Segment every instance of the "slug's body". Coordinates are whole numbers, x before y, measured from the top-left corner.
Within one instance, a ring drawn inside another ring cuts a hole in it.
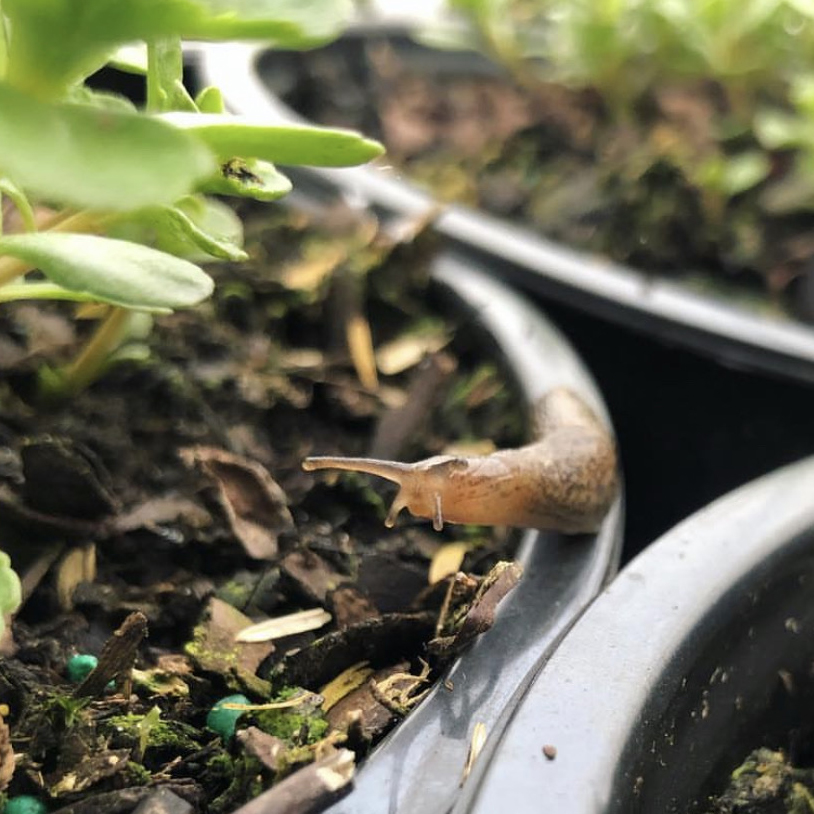
[[[476,457],[438,456],[410,464],[362,458],[312,457],[302,462],[305,470],[336,469],[365,472],[394,481],[400,486],[387,517],[386,525],[392,526],[399,512],[406,507],[414,516],[431,519],[439,531],[445,522],[528,527],[574,533],[595,532],[612,504],[618,488],[615,445],[609,432],[589,407],[571,390],[557,387],[540,400],[538,407],[538,440],[525,446]]]

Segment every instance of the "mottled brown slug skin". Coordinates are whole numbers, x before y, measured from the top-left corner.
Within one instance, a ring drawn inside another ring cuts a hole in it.
[[[399,512],[406,507],[414,516],[432,519],[434,528],[440,530],[445,522],[538,528],[569,533],[596,532],[618,491],[617,461],[614,441],[607,429],[587,404],[572,390],[560,387],[548,392],[537,405],[537,441],[525,446],[476,457],[437,456],[411,464],[362,458],[310,457],[303,461],[304,470],[335,469],[364,472],[388,479],[400,485],[385,524],[392,527]]]

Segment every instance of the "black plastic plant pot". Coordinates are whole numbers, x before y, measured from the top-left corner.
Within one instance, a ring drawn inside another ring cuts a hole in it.
[[[452,665],[446,676],[448,686],[437,685],[428,697],[381,743],[359,768],[351,791],[329,810],[346,813],[416,812],[438,814],[449,810],[459,795],[471,737],[477,723],[494,735],[558,642],[617,570],[622,534],[622,499],[621,494],[597,534],[570,536],[528,530],[523,532],[517,557],[524,569],[520,583],[501,603],[494,626]],[[489,275],[448,255],[435,259],[432,270],[432,296],[480,342],[485,358],[495,359],[515,384],[529,417],[537,400],[553,387],[564,384],[579,393],[607,421],[607,412],[591,377],[561,334],[526,300]],[[265,810],[260,798],[246,805],[246,812]]]
[[[814,457],[755,480],[685,520],[629,563],[570,631],[515,710],[501,740],[481,755],[470,782],[453,810],[458,814],[556,812],[560,814],[681,814],[705,811],[709,796],[723,791],[731,773],[756,747],[789,748],[792,733],[811,727],[814,604],[811,599],[814,569]]]
[[[594,316],[646,333],[672,345],[689,348],[730,365],[814,383],[814,332],[803,324],[777,314],[769,318],[744,302],[733,302],[732,294],[701,293],[684,285],[561,246],[505,220],[460,206],[447,206],[439,213],[436,200],[380,163],[360,168],[337,170],[294,170],[290,174],[300,185],[315,176],[336,186],[356,201],[376,207],[384,216],[433,216],[435,227],[452,245],[474,257],[487,258],[490,272],[549,300],[569,305]],[[207,46],[197,54],[202,81],[220,86],[231,111],[295,122],[302,118],[275,94],[279,86],[298,87],[298,74],[309,55],[280,53],[240,44]],[[353,31],[331,48],[347,48],[348,71],[365,71],[360,46],[370,36],[386,40],[404,58],[425,71],[464,74],[495,72],[488,62],[468,52],[441,52],[415,44],[401,31],[373,27]]]

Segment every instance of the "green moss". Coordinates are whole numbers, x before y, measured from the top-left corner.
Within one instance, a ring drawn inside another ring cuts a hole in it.
[[[201,734],[197,728],[180,721],[158,720],[150,724],[147,733],[145,755],[149,753],[150,749],[172,752],[176,754],[188,754],[198,750],[201,745]],[[145,719],[144,715],[127,714],[129,715],[114,716],[100,723],[100,729],[111,737],[114,742],[124,745],[138,747],[144,729],[140,726]]]
[[[312,744],[324,737],[329,727],[328,721],[324,717],[320,707],[304,705],[287,709],[265,710],[254,712],[254,718],[258,727],[265,732],[294,745],[305,745]],[[301,692],[300,688],[287,688],[280,693],[275,700],[286,700],[293,695]]]
[[[149,784],[152,779],[152,775],[150,771],[142,765],[133,761],[128,761],[124,771],[127,779],[128,785],[135,786],[144,786]]]

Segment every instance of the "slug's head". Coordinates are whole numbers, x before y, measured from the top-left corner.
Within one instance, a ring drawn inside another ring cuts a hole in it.
[[[450,491],[454,483],[454,476],[466,470],[468,465],[466,459],[449,456],[436,456],[413,464],[408,464],[360,458],[311,457],[303,460],[303,468],[307,471],[322,469],[336,469],[362,472],[385,478],[398,484],[400,488],[393,501],[385,521],[386,527],[392,527],[402,509],[407,508],[414,516],[431,519],[436,530],[443,528],[443,505],[450,501]]]

